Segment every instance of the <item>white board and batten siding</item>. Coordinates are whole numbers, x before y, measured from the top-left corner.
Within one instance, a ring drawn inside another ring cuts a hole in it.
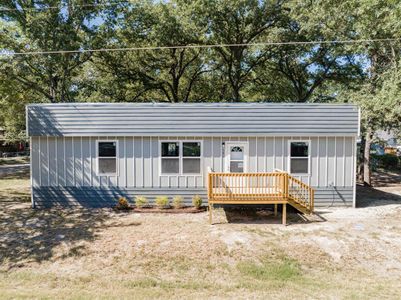
[[[354,197],[355,145],[358,128],[358,109],[352,105],[272,104],[194,104],[186,105],[146,104],[70,104],[54,105],[46,104],[28,106],[28,133],[31,138],[33,199],[38,206],[77,204],[91,206],[103,206],[121,195],[132,199],[135,195],[156,196],[182,194],[188,203],[194,193],[206,196],[207,168],[217,171],[224,171],[224,143],[230,141],[246,141],[249,145],[248,172],[270,172],[276,169],[289,170],[289,140],[310,140],[310,174],[298,178],[316,188],[316,205],[344,204],[352,205]],[[160,140],[188,141],[202,141],[201,175],[160,175]],[[118,176],[97,176],[97,140],[117,140]]]

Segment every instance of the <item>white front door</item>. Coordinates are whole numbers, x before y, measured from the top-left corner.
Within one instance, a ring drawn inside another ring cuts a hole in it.
[[[225,172],[234,173],[243,173],[247,172],[248,162],[248,142],[225,142]]]

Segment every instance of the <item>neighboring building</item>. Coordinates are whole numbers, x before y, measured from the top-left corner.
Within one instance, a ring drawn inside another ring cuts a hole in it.
[[[231,173],[250,173],[273,172],[278,169],[285,171],[315,189],[315,206],[340,205],[355,206],[355,186],[356,140],[359,133],[359,111],[356,106],[345,104],[284,104],[262,103],[156,104],[111,103],[68,103],[64,104],[35,104],[27,106],[28,135],[31,141],[32,205],[40,207],[56,205],[81,205],[89,207],[100,207],[111,206],[121,194],[132,200],[135,195],[145,195],[151,200],[158,195],[182,195],[187,203],[195,193],[207,200],[208,171]]]

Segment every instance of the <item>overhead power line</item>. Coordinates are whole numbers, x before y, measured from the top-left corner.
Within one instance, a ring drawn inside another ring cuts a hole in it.
[[[12,56],[35,55],[65,54],[74,53],[83,53],[106,52],[118,52],[131,51],[154,50],[177,49],[185,49],[208,48],[237,47],[264,46],[289,45],[302,45],[325,44],[350,44],[361,43],[384,42],[391,42],[400,41],[400,38],[385,38],[381,39],[370,39],[348,40],[317,41],[300,41],[278,42],[267,42],[247,43],[225,44],[185,45],[167,46],[151,46],[137,47],[115,48],[84,49],[70,50],[61,50],[39,51],[14,52],[3,49],[3,52],[0,52],[0,56]]]

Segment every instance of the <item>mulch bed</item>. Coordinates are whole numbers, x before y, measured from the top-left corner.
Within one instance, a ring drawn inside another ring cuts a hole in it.
[[[190,207],[190,206],[177,209],[175,208],[170,207],[162,209],[155,207],[151,206],[153,207],[147,207],[141,208],[131,207],[125,210],[121,209],[114,208],[115,211],[123,212],[124,211],[130,211],[140,213],[164,213],[173,214],[192,213],[198,213],[203,212],[207,210],[206,206],[203,206],[198,209],[194,207]]]

